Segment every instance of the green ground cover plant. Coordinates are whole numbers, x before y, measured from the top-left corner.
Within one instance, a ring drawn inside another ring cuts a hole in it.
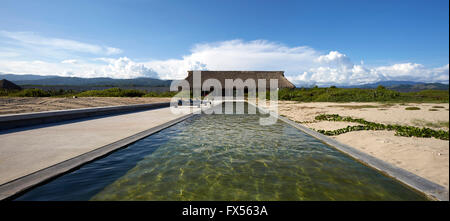
[[[396,131],[395,136],[416,137],[432,137],[443,140],[449,140],[449,132],[442,130],[435,130],[428,128],[422,128],[410,126],[394,125],[371,122],[359,118],[345,117],[340,116],[337,114],[322,114],[315,117],[316,120],[336,121],[340,121],[358,123],[363,125],[349,126],[348,127],[335,130],[318,130],[316,131],[325,135],[333,136],[353,131],[370,130],[383,130]]]
[[[418,107],[406,107],[405,110],[420,110],[420,108]]]

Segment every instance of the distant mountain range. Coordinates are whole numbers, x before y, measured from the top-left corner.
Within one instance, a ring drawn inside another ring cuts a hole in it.
[[[6,74],[0,73],[0,79],[6,79],[20,86],[26,85],[30,86],[30,85],[53,86],[84,86],[88,87],[97,86],[124,87],[169,87],[172,80],[163,80],[151,78],[120,79],[106,78],[90,78],[68,77],[52,76],[30,75],[32,74],[24,75]],[[390,89],[402,92],[412,92],[430,89],[441,90],[449,90],[449,85],[440,83],[429,83],[409,81],[381,81],[375,83],[360,85],[338,86],[342,88],[375,88],[381,85],[389,89]]]
[[[51,76],[29,75],[25,75],[3,74],[0,73],[0,79],[6,79],[13,82],[18,85],[40,85],[57,86],[61,85],[70,86],[122,86],[157,87],[169,87],[172,80],[163,80],[151,78],[120,79],[106,78],[89,78],[69,77]]]
[[[361,85],[342,86],[344,87],[342,88],[375,88],[381,85],[389,89],[401,92],[414,92],[431,89],[438,90],[449,90],[449,86],[448,84],[436,83],[426,83],[422,82],[406,81],[382,81],[374,83]]]

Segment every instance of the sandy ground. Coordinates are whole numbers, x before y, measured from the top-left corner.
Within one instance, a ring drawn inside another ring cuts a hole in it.
[[[55,110],[73,109],[93,107],[112,106],[122,105],[139,104],[151,103],[158,102],[166,102],[170,101],[170,98],[151,98],[153,97],[146,98],[138,97],[134,98],[120,97],[92,97],[70,98],[51,98],[43,97],[39,98],[17,97],[0,97],[0,114],[11,114],[18,113],[37,112]]]
[[[342,122],[316,121],[314,117],[322,113],[331,114],[338,114],[342,116],[350,116],[356,118],[362,118],[369,121],[387,124],[396,124],[423,127],[429,127],[435,129],[448,130],[449,114],[449,104],[392,104],[370,103],[301,103],[295,102],[279,101],[279,113],[308,127],[314,129],[320,129],[333,130],[356,124],[352,123]],[[441,140],[433,138],[427,138],[405,137],[395,136],[393,131],[355,131],[332,137],[340,142],[346,144],[371,155],[444,186],[449,188],[449,141]],[[406,107],[417,107],[421,110],[405,110]]]

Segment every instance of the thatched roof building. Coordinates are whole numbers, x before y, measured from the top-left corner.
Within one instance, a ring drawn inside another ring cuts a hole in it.
[[[5,79],[1,80],[0,81],[0,89],[11,90],[19,90],[23,89],[21,87],[17,85],[12,82]]]
[[[288,79],[286,79],[284,75],[284,71],[201,71],[201,75],[202,85],[205,80],[210,79],[218,79],[221,83],[223,88],[225,88],[225,79],[241,79],[244,81],[248,79],[254,79],[257,87],[258,87],[258,79],[266,79],[266,88],[270,88],[270,79],[278,79],[278,88],[295,88],[295,85],[291,83]],[[188,71],[188,75],[186,79],[189,83],[192,90],[193,84],[193,71]]]

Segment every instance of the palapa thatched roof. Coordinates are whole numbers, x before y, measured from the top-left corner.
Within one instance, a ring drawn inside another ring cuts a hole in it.
[[[218,79],[221,83],[223,88],[225,88],[225,79],[241,79],[244,81],[248,79],[254,79],[257,87],[258,87],[258,79],[266,79],[266,88],[270,88],[270,79],[278,79],[278,88],[295,88],[295,85],[291,83],[288,79],[286,79],[284,75],[284,71],[201,71],[201,75],[202,85],[205,80],[210,79]],[[193,76],[193,71],[188,71],[188,75],[186,79],[189,83],[191,88],[193,87],[193,82],[192,84]]]
[[[12,82],[5,79],[1,80],[0,81],[0,89],[11,90],[21,90],[21,87],[17,85]]]

